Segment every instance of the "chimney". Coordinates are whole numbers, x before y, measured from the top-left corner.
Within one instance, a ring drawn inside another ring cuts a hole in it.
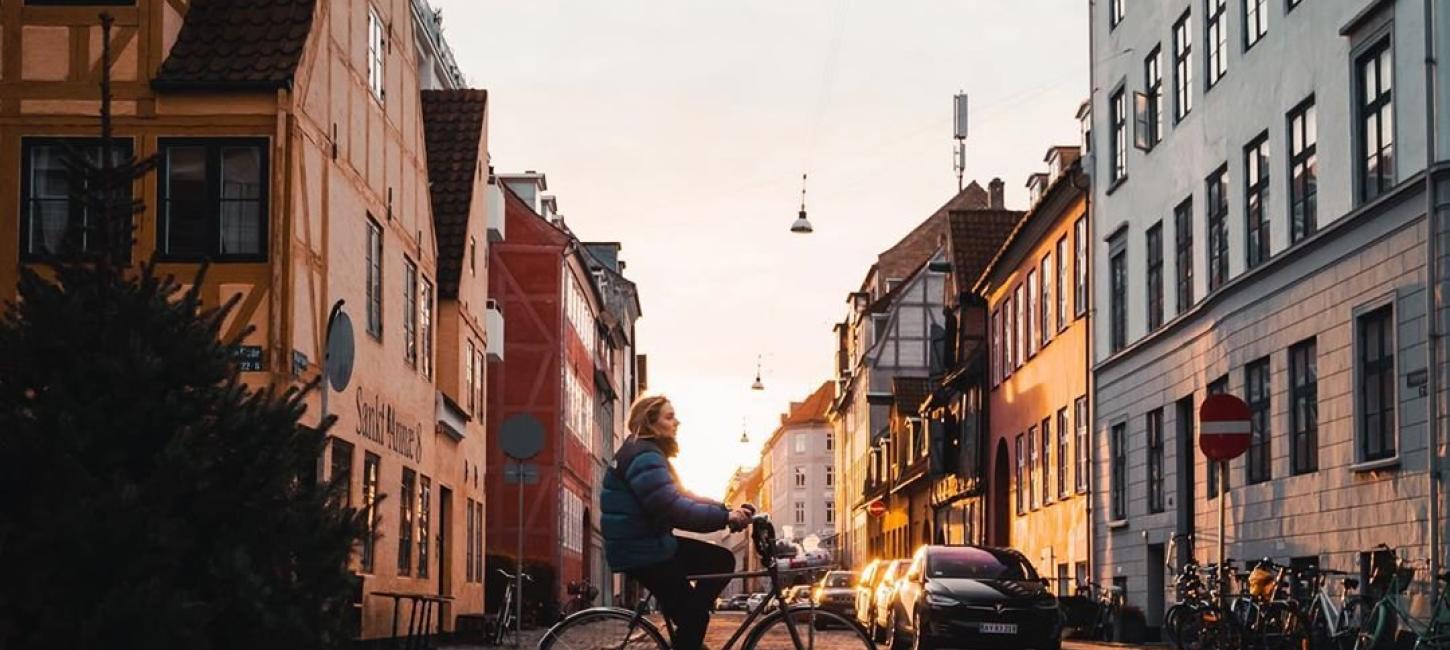
[[[1004,182],[999,178],[993,178],[989,184],[989,207],[993,209],[1004,209]]]

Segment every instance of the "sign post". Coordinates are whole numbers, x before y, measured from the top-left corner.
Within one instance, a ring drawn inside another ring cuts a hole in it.
[[[536,417],[527,413],[520,413],[507,418],[500,427],[499,443],[505,455],[514,461],[514,467],[506,471],[505,478],[518,484],[517,541],[515,605],[516,609],[514,647],[518,648],[520,643],[522,620],[524,532],[525,513],[524,504],[524,484],[538,482],[538,468],[533,465],[526,465],[524,461],[533,458],[542,450],[545,439],[544,427]]]
[[[1219,475],[1218,550],[1218,573],[1221,594],[1226,561],[1225,525],[1227,502],[1227,477],[1229,461],[1243,454],[1250,444],[1252,430],[1250,409],[1242,399],[1225,393],[1208,396],[1201,406],[1199,413],[1200,426],[1199,445],[1209,462],[1217,462]]]

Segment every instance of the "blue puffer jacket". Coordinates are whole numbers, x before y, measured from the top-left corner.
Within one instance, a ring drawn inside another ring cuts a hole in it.
[[[671,445],[674,440],[641,439],[631,435],[616,453],[615,466],[605,475],[601,497],[601,522],[606,558],[613,571],[625,571],[670,560],[675,555],[677,544],[672,531],[676,528],[697,532],[712,532],[726,528],[729,511],[722,502],[694,495],[682,488],[661,444]]]

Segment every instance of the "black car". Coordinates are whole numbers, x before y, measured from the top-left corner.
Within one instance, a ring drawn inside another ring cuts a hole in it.
[[[1061,650],[1062,619],[1057,602],[1028,560],[1017,550],[977,546],[924,546],[918,550],[898,589],[896,614],[892,640],[894,650],[913,647],[923,650],[944,646],[991,650],[996,648],[1018,650]]]
[[[853,571],[829,571],[814,588],[812,594],[812,600],[816,607],[838,613],[849,620],[855,617],[855,609],[856,593],[855,589],[856,575]]]

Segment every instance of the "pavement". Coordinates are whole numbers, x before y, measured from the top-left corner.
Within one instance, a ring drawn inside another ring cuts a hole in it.
[[[715,612],[705,643],[708,647],[717,650],[723,650],[730,636],[743,620],[744,612]],[[1063,650],[1167,650],[1171,647],[1166,644],[1144,644],[1140,645],[1076,640],[1063,640]],[[541,628],[532,630],[524,630],[520,642],[520,650],[534,650],[546,630]],[[490,646],[449,644],[440,646],[440,650],[511,650],[512,645],[507,645],[497,648]],[[832,650],[829,644],[816,644],[820,650]],[[881,645],[879,650],[885,650],[885,646]],[[737,641],[736,650],[741,646]]]

